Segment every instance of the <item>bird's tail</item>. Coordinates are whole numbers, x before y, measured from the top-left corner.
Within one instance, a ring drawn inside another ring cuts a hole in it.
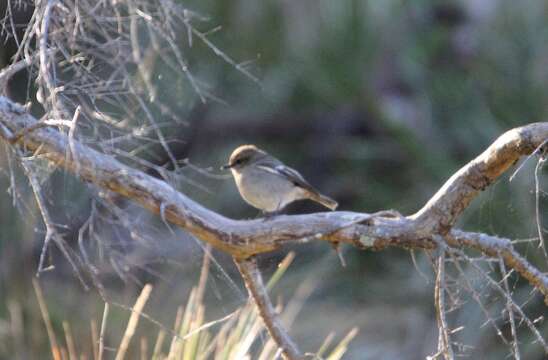
[[[308,195],[309,195],[309,199],[314,201],[330,209],[330,210],[334,210],[338,207],[338,202],[329,197],[316,192],[309,192]]]

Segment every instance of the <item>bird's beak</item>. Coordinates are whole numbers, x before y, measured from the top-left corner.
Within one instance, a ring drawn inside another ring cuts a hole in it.
[[[225,170],[229,169],[234,165],[228,164],[226,164],[220,167],[221,170]]]

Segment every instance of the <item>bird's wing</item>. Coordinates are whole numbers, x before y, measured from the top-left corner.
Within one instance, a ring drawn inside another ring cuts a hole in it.
[[[273,174],[283,177],[292,182],[296,186],[300,187],[306,190],[311,192],[318,193],[318,191],[303,178],[302,175],[295,170],[289,167],[282,164],[280,164],[273,167],[259,165],[258,167]]]

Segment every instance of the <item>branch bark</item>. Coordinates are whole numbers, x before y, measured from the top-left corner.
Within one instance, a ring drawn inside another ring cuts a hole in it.
[[[501,175],[512,166],[518,162],[521,157],[530,154],[548,139],[548,123],[535,123],[513,129],[508,131],[502,135],[480,155],[456,172],[420,210],[410,217],[419,222],[426,232],[437,232],[446,233],[453,226],[460,215],[468,206],[473,199],[490,185]]]
[[[267,293],[266,287],[263,281],[255,259],[251,259],[235,260],[238,269],[244,281],[249,293],[253,299],[261,317],[262,318],[269,333],[272,338],[281,349],[285,359],[298,359],[303,357],[297,347],[284,329]]]
[[[491,184],[522,156],[530,154],[548,138],[548,123],[535,123],[511,130],[502,135],[483,153],[455,173],[425,205],[415,214],[407,217],[390,215],[390,212],[371,214],[343,211],[288,216],[282,215],[269,220],[235,220],[227,218],[202,206],[176,190],[167,183],[132,168],[75,140],[70,142],[67,136],[53,128],[36,126],[38,121],[26,112],[24,108],[4,97],[0,97],[0,137],[11,143],[15,134],[24,134],[14,145],[31,152],[71,172],[83,180],[131,199],[164,219],[185,229],[203,241],[233,256],[240,267],[252,256],[274,250],[289,242],[321,240],[337,243],[348,243],[360,248],[379,250],[392,246],[416,249],[433,249],[437,247],[435,238],[441,235],[450,247],[472,248],[492,257],[502,257],[506,266],[515,270],[543,295],[548,306],[548,276],[539,271],[514,249],[510,240],[484,234],[466,232],[452,228],[454,223],[478,193]],[[256,285],[246,284],[257,303],[262,299],[249,287],[258,286],[252,275],[248,279]],[[290,354],[290,345],[283,350]]]

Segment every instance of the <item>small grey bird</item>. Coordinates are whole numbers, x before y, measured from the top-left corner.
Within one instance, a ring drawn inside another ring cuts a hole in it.
[[[294,201],[304,199],[310,199],[334,211],[338,205],[336,201],[322,194],[311,185],[295,170],[285,165],[277,159],[253,145],[242,145],[234,150],[231,155],[228,164],[224,165],[221,169],[230,169],[234,178],[240,194],[247,203],[267,214],[272,214],[282,210],[285,206]]]

